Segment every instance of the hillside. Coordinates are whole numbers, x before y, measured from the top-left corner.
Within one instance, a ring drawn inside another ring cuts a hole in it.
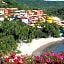
[[[15,0],[0,0],[0,8],[16,8],[23,9],[27,9],[28,7],[22,4],[17,3]]]
[[[60,1],[62,2],[56,1],[52,2],[54,1],[50,1],[38,0],[16,0],[16,1],[25,5],[27,5],[33,8],[42,8],[53,7],[64,7],[64,6],[63,6],[64,2]]]
[[[63,19],[64,19],[64,5],[63,7],[64,3],[63,1],[50,1],[38,0],[16,0],[17,2],[23,4],[32,8],[33,9],[42,9],[44,12],[45,13],[49,15],[49,16],[54,15],[52,16],[57,16]]]

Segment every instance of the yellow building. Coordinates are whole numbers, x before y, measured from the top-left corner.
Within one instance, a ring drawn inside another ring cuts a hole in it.
[[[52,17],[52,19],[53,21],[51,22],[57,22],[56,18],[58,17]]]
[[[48,15],[47,20],[48,23],[52,23],[53,21],[51,16],[49,16]]]
[[[47,22],[50,23],[52,23],[57,22],[56,17],[50,16],[47,17]]]

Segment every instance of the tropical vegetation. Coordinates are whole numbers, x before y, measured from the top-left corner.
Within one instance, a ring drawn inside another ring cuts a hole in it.
[[[14,0],[0,0],[0,8],[13,8],[24,9],[28,9],[29,7],[28,6],[23,4],[19,4]]]
[[[28,6],[35,9],[45,9],[46,10],[48,8],[52,8],[52,9],[56,7],[57,8],[64,7],[63,5],[64,3],[63,1],[58,2],[60,1],[51,1],[39,0],[16,0],[17,2]]]
[[[55,51],[51,51],[53,52],[44,52],[39,56],[32,56],[34,55],[29,56],[28,54],[24,55],[18,55],[14,52],[11,53],[11,55],[5,57],[3,53],[2,56],[0,59],[0,64],[64,64],[64,51],[61,51],[61,55],[60,53],[55,53]]]
[[[16,19],[12,21],[3,20],[5,21],[1,22],[0,23],[0,57],[2,53],[7,55],[8,54],[12,53],[9,51],[16,51],[17,47],[17,45],[20,41],[18,40],[20,40],[27,43],[33,41],[31,40],[35,38],[39,38],[54,37],[60,37],[60,33],[59,28],[56,23],[46,23],[48,22],[40,23],[36,23],[35,26],[36,27],[33,27],[29,25],[27,25],[20,20],[18,19]],[[15,59],[13,63],[12,60],[9,60],[10,58],[14,59],[15,58],[15,54],[12,54],[12,56],[5,58],[0,58],[1,60],[0,61],[1,63],[0,64],[4,63],[7,64],[5,63],[11,64],[11,62],[14,64],[16,63],[16,64],[20,63],[19,64],[23,63],[21,64],[27,64],[27,62],[31,64],[40,64],[43,60],[43,59],[42,60],[41,59],[40,61],[41,57],[35,57],[32,59],[31,57],[33,56],[27,57],[23,57],[22,55],[23,59],[23,61],[20,57],[16,57],[19,59]],[[6,8],[10,8],[14,7],[12,8],[26,9],[26,10],[30,8],[32,8],[28,5],[24,4],[19,4],[14,0],[0,0],[0,8],[4,8],[2,7]],[[64,18],[63,11],[64,10],[64,9],[59,7],[60,9],[61,10],[53,8],[50,12],[49,9],[44,10],[46,9],[45,8],[43,9],[45,12],[46,13],[49,15],[55,15],[56,13],[56,15],[60,17],[61,15],[61,18]],[[44,58],[44,60],[46,60],[46,59],[51,61],[51,63],[46,61],[43,62],[43,63],[48,64],[50,63],[51,64],[53,59],[54,63],[55,61],[56,56],[54,57],[55,56],[50,56],[50,59],[47,52],[47,55],[43,57],[42,58],[43,58]],[[42,4],[42,1],[37,1],[35,0],[33,4],[30,5],[33,6],[31,5],[38,3],[36,2],[41,2]],[[58,63],[58,61],[60,61],[60,64],[63,62],[61,59],[59,60],[55,62]],[[41,29],[37,27],[37,24],[39,24],[41,27]],[[27,2],[27,0],[26,0],[26,4]],[[31,0],[30,1],[31,3],[34,1],[31,2]],[[64,54],[63,52],[62,56]],[[37,60],[34,59],[37,58]],[[40,3],[39,6],[41,5]],[[42,5],[41,7],[43,8]],[[61,12],[59,11],[62,11],[63,12]],[[54,14],[52,14],[53,12]],[[8,61],[12,61],[10,62]],[[28,2],[29,4],[29,1]],[[60,55],[61,57],[61,54]],[[63,56],[62,57],[63,59]]]
[[[32,41],[32,39],[37,38],[45,38],[50,36],[51,37],[60,37],[60,34],[59,27],[56,27],[58,26],[54,23],[50,23],[52,24],[45,22],[41,24],[42,28],[41,29],[37,28],[37,25],[34,26],[36,27],[33,27],[29,25],[27,25],[20,20],[16,19],[17,20],[10,21],[4,20],[6,21],[0,22],[0,53],[2,53],[6,54],[10,52],[10,50],[15,51],[17,48],[17,43],[21,42],[18,40],[20,40],[27,43]],[[52,29],[53,29],[53,30],[52,31]]]
[[[49,8],[44,12],[51,16],[56,16],[62,19],[64,19],[64,7],[58,7],[60,8],[54,7],[56,8]]]

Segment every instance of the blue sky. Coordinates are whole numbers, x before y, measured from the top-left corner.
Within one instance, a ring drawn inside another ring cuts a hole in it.
[[[64,0],[44,0],[47,1],[64,1]]]

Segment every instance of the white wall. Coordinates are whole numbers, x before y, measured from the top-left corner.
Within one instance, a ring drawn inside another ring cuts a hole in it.
[[[28,23],[28,19],[22,19],[22,22],[27,23]]]
[[[0,17],[0,21],[4,21],[4,17]]]

